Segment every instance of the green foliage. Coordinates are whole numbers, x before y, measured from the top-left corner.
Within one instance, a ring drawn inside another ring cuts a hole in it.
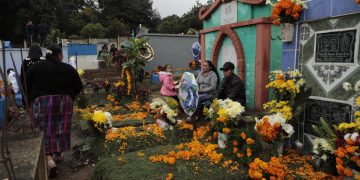
[[[143,68],[147,62],[145,59],[140,56],[140,52],[142,48],[144,48],[145,43],[149,40],[148,39],[138,38],[130,38],[128,41],[128,46],[124,48],[124,51],[127,56],[129,60],[122,65],[128,67],[133,74],[134,75],[138,73],[141,68]]]
[[[99,23],[94,24],[90,23],[89,23],[82,28],[80,32],[81,36],[85,38],[100,38],[104,37],[106,29],[104,26]]]
[[[312,127],[317,136],[318,136],[325,139],[332,147],[336,147],[335,144],[336,139],[337,137],[334,131],[330,126],[327,121],[323,118],[321,116],[320,121],[320,126],[311,125],[313,126]]]
[[[130,29],[128,25],[122,20],[118,20],[117,17],[109,22],[108,32],[107,33],[107,37],[117,38],[115,37],[119,36],[126,36],[130,34]]]
[[[62,38],[66,37],[64,36],[66,35],[59,30],[60,29],[55,28],[51,28],[49,31],[48,35],[47,36],[47,44],[50,44],[57,43],[57,37]]]
[[[113,18],[122,19],[128,23],[131,29],[135,29],[141,24],[151,29],[153,29],[160,21],[160,16],[158,12],[152,8],[153,2],[150,0],[132,0],[131,2],[124,0],[99,0],[99,6],[101,10],[101,16],[107,19],[115,19]]]
[[[168,16],[164,18],[163,18],[159,25],[158,24],[157,29],[156,27],[157,32],[161,33],[165,33],[178,34],[182,32],[183,32],[183,27],[182,20],[179,16],[175,15],[170,15],[172,16]]]

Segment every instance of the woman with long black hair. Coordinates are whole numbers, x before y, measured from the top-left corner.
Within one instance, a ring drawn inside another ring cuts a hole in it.
[[[77,71],[70,65],[62,62],[63,56],[61,47],[57,45],[51,45],[46,52],[46,60],[37,63],[30,67],[26,75],[27,79],[26,83],[28,95],[28,102],[30,102],[31,115],[35,123],[35,130],[44,131],[45,141],[45,152],[47,156],[48,166],[50,172],[49,177],[53,177],[57,175],[57,170],[53,155],[63,154],[61,153],[70,149],[71,131],[71,122],[73,110],[73,101],[83,88],[83,85]]]
[[[199,88],[199,92],[198,90],[199,95],[198,104],[197,108],[193,115],[186,120],[188,120],[192,122],[195,128],[196,128],[196,122],[197,118],[201,117],[204,106],[211,102],[216,95],[217,93],[217,89],[219,85],[219,76],[215,67],[212,63],[211,61],[207,60],[202,63],[201,70],[197,77],[197,81]]]
[[[219,76],[215,67],[212,63],[211,61],[207,60],[202,63],[202,67],[200,72],[197,77],[197,82],[199,86],[199,105],[207,101],[211,101],[216,94],[217,92],[217,88],[219,84]]]

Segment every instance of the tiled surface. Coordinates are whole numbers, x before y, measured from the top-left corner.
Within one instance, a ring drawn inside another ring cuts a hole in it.
[[[307,3],[308,9],[305,9],[303,14],[304,14],[305,21],[324,18],[327,17],[329,17],[331,14],[331,0],[310,0],[312,1],[307,1]]]
[[[356,12],[360,12],[360,4],[355,4],[354,0],[331,0],[332,2],[332,16],[336,16],[344,14],[348,14]]]

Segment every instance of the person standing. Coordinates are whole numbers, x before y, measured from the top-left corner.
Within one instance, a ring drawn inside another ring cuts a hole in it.
[[[27,23],[25,28],[26,32],[27,40],[27,45],[30,46],[32,45],[33,37],[34,29],[31,19],[29,19]]]
[[[20,78],[22,89],[22,98],[23,105],[26,107],[27,105],[25,102],[25,97],[27,97],[27,93],[25,84],[26,82],[26,74],[29,68],[33,65],[43,60],[45,60],[42,56],[42,51],[39,45],[33,45],[29,48],[28,57],[24,59],[22,64],[21,67]]]
[[[66,151],[70,149],[71,131],[71,122],[73,110],[73,101],[83,88],[83,85],[77,71],[70,65],[62,62],[63,57],[62,50],[58,45],[55,44],[50,46],[46,52],[46,60],[35,64],[29,68],[26,74],[27,80],[26,82],[28,95],[28,102],[30,102],[30,109],[31,115],[35,123],[36,130],[44,131],[45,141],[45,154],[46,152],[49,171],[49,177],[55,177],[57,174],[57,168],[54,160],[54,156],[61,156],[62,152]]]
[[[246,100],[244,83],[242,81],[234,72],[235,67],[233,63],[229,62],[226,62],[220,70],[223,71],[224,78],[223,79],[219,90],[217,96],[218,99],[226,99],[228,98],[234,101],[241,103],[241,105],[245,106]]]
[[[44,19],[41,23],[41,24],[38,25],[38,30],[40,37],[40,45],[41,47],[45,47],[46,41],[46,37],[48,33],[48,26],[44,21]]]

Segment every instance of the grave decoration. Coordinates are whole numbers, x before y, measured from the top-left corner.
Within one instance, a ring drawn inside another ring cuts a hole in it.
[[[199,88],[195,77],[192,73],[186,72],[182,75],[180,86],[179,89],[179,97],[180,103],[185,113],[191,116],[195,111],[198,105],[198,92]]]

